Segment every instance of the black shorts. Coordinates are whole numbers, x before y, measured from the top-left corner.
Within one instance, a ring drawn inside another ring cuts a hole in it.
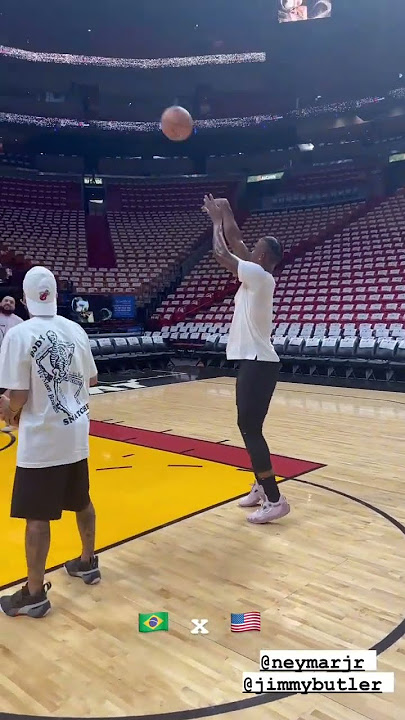
[[[11,508],[11,517],[15,518],[44,521],[57,520],[61,518],[63,510],[79,512],[85,509],[90,503],[88,461],[86,459],[73,464],[41,468],[25,468],[17,467],[15,476]]]

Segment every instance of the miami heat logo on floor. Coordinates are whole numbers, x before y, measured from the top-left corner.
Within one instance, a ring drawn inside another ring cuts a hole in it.
[[[91,424],[90,451],[91,493],[98,514],[97,546],[98,552],[108,549],[187,518],[225,504],[244,495],[248,491],[252,476],[247,471],[250,467],[248,456],[243,448],[176,435],[166,432],[157,432],[94,420]],[[24,522],[8,518],[15,465],[15,442],[12,446],[13,435],[3,434],[3,446],[6,451],[0,454],[2,482],[0,486],[0,587],[13,584],[25,576],[26,570],[24,552]],[[77,538],[74,515],[66,513],[61,521],[52,523],[52,542],[47,569],[58,567],[76,552]],[[278,481],[302,475],[324,466],[312,462],[281,456],[273,455],[273,462]],[[161,502],[154,502],[156,496],[165,499]]]

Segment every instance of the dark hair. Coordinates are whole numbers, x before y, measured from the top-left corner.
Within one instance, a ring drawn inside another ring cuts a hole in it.
[[[280,263],[283,257],[283,249],[281,243],[277,239],[272,236],[266,236],[262,239],[266,241],[267,246],[269,253],[278,265]]]

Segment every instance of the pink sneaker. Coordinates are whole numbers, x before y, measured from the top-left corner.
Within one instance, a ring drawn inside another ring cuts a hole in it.
[[[272,503],[267,500],[267,498],[262,501],[260,508],[247,517],[248,521],[255,524],[265,524],[282,518],[289,514],[290,510],[290,507],[285,497],[281,495],[279,501],[276,503]]]
[[[239,507],[245,508],[246,507],[253,507],[259,505],[264,498],[264,492],[261,486],[256,482],[252,484],[252,488],[249,494],[245,497],[239,502]]]

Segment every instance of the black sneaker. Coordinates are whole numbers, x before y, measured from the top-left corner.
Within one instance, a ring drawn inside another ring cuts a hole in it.
[[[81,561],[81,558],[77,558],[73,560],[66,562],[64,567],[69,576],[81,578],[85,584],[92,585],[98,584],[101,579],[101,575],[98,562],[98,557],[94,557],[91,561],[87,563]]]
[[[27,584],[12,595],[4,596],[0,598],[0,611],[11,617],[24,616],[28,616],[34,618],[41,618],[46,616],[51,610],[51,604],[47,597],[47,593],[51,588],[51,583],[47,582],[43,587],[42,591],[36,595],[30,595]]]

